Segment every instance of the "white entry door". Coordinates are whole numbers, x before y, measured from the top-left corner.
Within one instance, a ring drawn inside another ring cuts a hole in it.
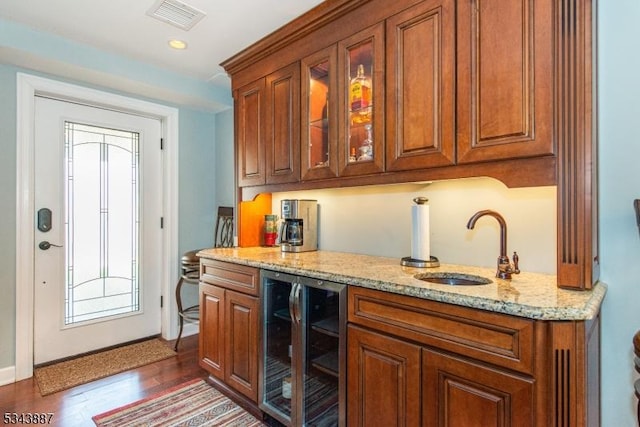
[[[161,130],[160,120],[36,96],[35,107],[35,201],[34,365],[161,333],[161,269],[159,265],[162,247],[162,152],[160,148]]]

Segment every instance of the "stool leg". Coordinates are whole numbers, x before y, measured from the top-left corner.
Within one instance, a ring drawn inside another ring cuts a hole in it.
[[[183,325],[184,321],[183,314],[183,310],[181,294],[181,288],[184,280],[184,276],[181,276],[176,286],[175,294],[176,298],[176,302],[178,307],[179,325],[179,331],[174,348],[177,352],[179,343],[183,330]]]
[[[179,316],[179,331],[175,344],[174,349],[177,353],[178,349],[178,347],[181,337],[183,330],[184,319],[183,318],[180,314]]]

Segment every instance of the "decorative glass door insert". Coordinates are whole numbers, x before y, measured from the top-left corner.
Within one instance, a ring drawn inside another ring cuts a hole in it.
[[[100,319],[106,317],[140,311],[139,263],[140,231],[140,178],[139,133],[106,128],[65,121],[65,231],[66,235],[65,292],[65,325]]]

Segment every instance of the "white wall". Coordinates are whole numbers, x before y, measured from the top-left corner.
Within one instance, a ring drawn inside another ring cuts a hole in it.
[[[500,182],[489,178],[479,178],[436,182],[429,184],[409,184],[278,193],[273,195],[273,212],[279,214],[280,199],[289,198],[304,198],[317,199],[320,206],[319,245],[320,249],[361,253],[399,258],[411,255],[411,209],[414,197],[423,196],[429,198],[431,253],[443,263],[450,263],[494,267],[500,251],[500,231],[497,221],[490,217],[480,218],[473,231],[467,230],[466,225],[470,217],[479,210],[488,209],[497,211],[505,218],[508,228],[507,252],[510,258],[514,250],[518,252],[521,270],[556,274],[556,187],[544,187],[509,189]]]
[[[640,25],[640,2],[636,0],[599,1],[599,50],[600,182],[601,279],[609,285],[602,312],[602,426],[637,426],[635,415],[637,401],[633,394],[633,380],[639,377],[633,368],[632,336],[640,328],[640,237],[635,222],[632,201],[640,196],[640,140],[638,126],[640,115],[640,82],[638,78],[640,67]]]

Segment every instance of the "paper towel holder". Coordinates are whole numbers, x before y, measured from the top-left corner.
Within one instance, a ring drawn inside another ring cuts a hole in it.
[[[409,267],[428,268],[435,268],[440,266],[438,258],[434,256],[430,256],[430,260],[420,260],[409,257],[403,257],[401,260],[401,265]]]
[[[434,256],[430,256],[430,260],[425,260],[415,259],[409,256],[410,257],[403,257],[401,260],[401,264],[402,266],[422,268],[435,268],[440,266],[438,258]],[[417,197],[413,199],[414,203],[420,205],[425,204],[429,200],[425,197]]]

